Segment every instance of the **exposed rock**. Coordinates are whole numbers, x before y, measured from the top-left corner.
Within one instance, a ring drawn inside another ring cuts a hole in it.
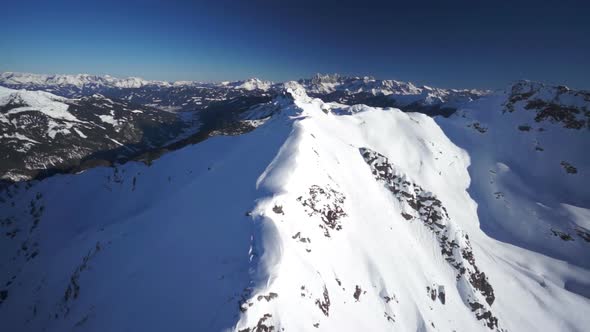
[[[551,229],[551,231],[553,234],[553,235],[558,237],[565,241],[574,241],[574,238],[568,233],[560,231],[555,229]]]
[[[518,125],[518,129],[521,131],[527,131],[527,132],[531,130],[531,127],[528,125],[520,125],[519,127]]]
[[[436,236],[442,254],[446,261],[456,272],[457,281],[463,280],[467,281],[475,293],[479,293],[490,307],[495,300],[494,291],[486,276],[475,263],[475,258],[467,234],[458,230],[451,232],[449,226],[452,222],[446,209],[438,198],[418,185],[410,181],[406,176],[399,173],[393,164],[389,162],[388,158],[368,148],[360,148],[359,150],[366,163],[370,166],[371,171],[376,180],[383,184],[401,203],[404,211],[413,216],[413,220],[418,220]],[[497,328],[497,320],[487,307],[481,307],[476,314],[477,319],[484,319],[490,328]],[[428,288],[430,295],[434,301],[437,297],[437,290]],[[446,299],[443,295],[441,302]]]
[[[330,300],[327,288],[324,285],[323,298],[324,299],[316,299],[315,303],[320,309],[325,316],[329,316]]]
[[[273,212],[277,214],[281,214],[284,215],[283,208],[283,207],[279,205],[275,205],[273,208]]]
[[[337,231],[343,229],[340,220],[347,215],[343,209],[345,198],[345,196],[328,186],[324,188],[317,185],[314,185],[309,188],[309,192],[307,197],[301,196],[296,199],[303,205],[307,214],[311,216],[319,215],[323,223],[319,225],[324,231],[325,237],[330,237],[329,229]]]
[[[560,165],[563,167],[566,172],[566,173],[571,174],[575,174],[578,172],[576,167],[575,167],[569,163],[565,161],[561,161]]]
[[[356,284],[355,289],[353,296],[357,302],[360,301],[360,296],[362,292],[362,290],[359,286],[358,284],[357,286]]]
[[[271,292],[267,295],[259,295],[257,298],[258,301],[265,300],[268,302],[269,302],[273,299],[277,298],[278,296],[278,294],[273,292]]]

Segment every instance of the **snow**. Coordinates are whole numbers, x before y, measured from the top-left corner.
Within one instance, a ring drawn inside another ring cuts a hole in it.
[[[82,138],[87,138],[87,136],[82,132],[78,129],[77,128],[73,128],[76,133]]]
[[[200,86],[205,87],[212,84],[193,81],[183,81],[169,82],[153,80],[147,80],[137,77],[118,78],[108,75],[101,76],[97,75],[82,74],[70,75],[48,75],[27,73],[9,72],[0,72],[0,84],[10,86],[21,86],[25,87],[32,86],[59,87],[74,87],[78,89],[101,86],[130,89],[135,89],[150,86],[162,87],[179,86]],[[244,81],[224,82],[220,84],[237,89],[250,90],[259,90],[266,91],[271,88],[272,82],[265,81],[255,78],[243,80]]]
[[[470,195],[477,201],[481,227],[491,237],[574,264],[590,267],[590,254],[583,239],[565,242],[552,234],[552,230],[575,234],[578,227],[588,227],[572,216],[567,206],[571,205],[587,210],[590,206],[588,191],[581,183],[590,183],[590,174],[585,170],[590,169],[590,158],[585,151],[590,135],[589,130],[564,128],[563,124],[547,121],[535,122],[535,111],[525,109],[519,103],[513,112],[504,111],[506,95],[500,94],[475,101],[449,119],[440,118],[436,120],[454,143],[468,152],[472,160],[469,170],[473,181],[469,188]],[[568,174],[559,163],[565,160],[581,170],[576,174]],[[469,126],[475,123],[488,129],[485,133],[481,133]],[[529,131],[518,130],[522,124],[532,127]]]
[[[590,229],[590,209],[586,208],[583,208],[563,203],[565,204],[561,204],[563,209],[568,212],[571,218],[575,220],[575,223],[587,229]]]
[[[48,128],[47,134],[51,139],[55,139],[56,135],[58,134],[67,135],[71,133],[71,131],[70,130],[66,128],[52,127],[50,126],[49,130]]]
[[[274,331],[489,331],[585,331],[590,322],[588,246],[580,237],[568,242],[551,235],[551,227],[585,227],[590,205],[587,191],[589,160],[583,149],[590,133],[562,128],[561,124],[541,123],[546,132],[521,132],[515,127],[524,122],[532,124],[534,115],[518,106],[514,113],[501,113],[506,95],[484,97],[447,119],[357,105],[350,108],[309,97],[301,83],[287,82],[284,93],[265,107],[256,108],[245,121],[254,121],[254,114],[265,116],[256,130],[240,136],[218,136],[167,154],[147,165],[133,162],[111,168],[97,167],[76,175],[56,175],[12,194],[15,206],[3,205],[2,215],[13,217],[26,231],[0,243],[0,263],[7,276],[16,276],[0,309],[0,320],[9,330],[84,331],[136,330],[147,331],[176,330],[218,331],[273,327]],[[557,161],[568,160],[581,171],[575,175],[565,173]],[[32,258],[20,248],[24,241],[39,254]],[[39,224],[32,231],[33,216],[44,205]],[[474,121],[488,129],[484,134],[473,128]],[[537,141],[545,148],[542,155],[533,148]],[[486,281],[493,289],[493,300],[484,286]],[[468,280],[485,273],[479,283]]]
[[[69,112],[69,106],[65,103],[68,99],[47,92],[37,91],[17,90],[0,87],[0,107],[11,103],[19,107],[11,107],[10,110],[0,116],[0,122],[9,123],[8,116],[24,112],[40,112],[48,116],[47,129],[47,136],[53,139],[59,134],[67,134],[71,133],[70,129],[75,125],[85,123]]]
[[[568,280],[577,280],[574,284],[587,286],[589,271],[581,267],[589,260],[579,256],[581,247],[569,252],[569,264],[491,238],[481,231],[476,203],[465,190],[470,187],[471,150],[466,151],[456,146],[432,119],[419,114],[404,114],[395,110],[383,111],[359,106],[352,114],[338,117],[323,114],[321,101],[300,97],[295,102],[303,110],[293,132],[277,156],[258,180],[258,186],[273,194],[258,204],[255,216],[272,228],[262,247],[261,266],[267,269],[266,276],[255,285],[251,302],[236,329],[254,327],[266,313],[273,315],[266,321],[277,329],[314,330],[311,325],[318,323],[321,330],[418,330],[432,325],[441,330],[486,330],[481,321],[476,320],[466,302],[473,299],[445,265],[431,235],[415,222],[409,223],[400,216],[400,208],[372,178],[358,152],[358,147],[368,147],[388,156],[398,171],[430,191],[442,201],[450,216],[449,225],[458,234],[468,233],[479,269],[485,272],[494,288],[497,299],[490,308],[499,321],[499,327],[517,331],[532,330],[583,330],[589,319],[581,314],[590,304],[588,300],[564,287]],[[331,238],[326,238],[317,226],[318,218],[312,219],[296,201],[314,185],[336,189],[346,197],[341,231],[331,231]],[[425,293],[426,286],[445,290],[446,304],[430,300]],[[328,315],[318,310],[326,289],[331,306]],[[279,295],[269,304],[256,299],[272,292]],[[353,297],[357,284],[362,290],[358,303]],[[394,297],[399,301],[384,303],[383,296]],[[506,218],[506,223],[514,223],[518,218]],[[300,238],[309,238],[311,242],[301,243]],[[280,205],[280,214],[272,209]],[[395,319],[394,324],[383,316]]]
[[[113,126],[114,127],[118,127],[119,125],[119,121],[114,118],[114,114],[112,111],[110,115],[98,115],[98,116],[102,122],[107,123]]]
[[[15,90],[2,87],[0,87],[0,105],[5,105],[10,102],[20,104],[24,104],[25,106],[13,108],[5,114],[13,114],[28,111],[39,111],[53,118],[67,121],[80,122],[77,118],[68,112],[68,105],[62,102],[67,99],[46,92],[38,91]]]
[[[107,138],[116,144],[120,146],[124,146],[125,145],[116,140],[112,138],[109,137]]]
[[[11,123],[9,119],[3,114],[0,114],[0,122],[9,124]]]
[[[48,119],[47,130],[47,136],[48,136],[52,139],[54,139],[58,133],[66,135],[71,133],[70,129],[74,128],[73,127],[73,124],[69,122],[57,122],[52,119]]]
[[[256,128],[262,125],[267,121],[271,118],[270,117],[266,117],[266,118],[251,120],[242,120],[242,122],[246,123],[255,128]]]
[[[38,306],[39,312],[52,312],[57,309],[72,272],[91,248],[100,240],[103,249],[91,260],[92,272],[86,271],[80,276],[81,292],[66,318],[60,310],[58,320],[44,316],[30,323],[32,329],[42,326],[52,330],[68,329],[88,314],[85,329],[182,329],[190,325],[199,330],[217,330],[231,325],[237,306],[226,302],[247,286],[249,264],[247,253],[253,226],[243,214],[251,207],[256,190],[253,184],[248,185],[248,179],[253,180],[262,172],[290,131],[286,127],[280,131],[261,131],[253,137],[220,137],[209,139],[205,145],[196,145],[158,159],[153,168],[131,163],[119,168],[118,175],[125,182],[117,182],[113,169],[96,168],[76,176],[57,176],[44,181],[30,193],[41,190],[46,199],[43,220],[37,231],[49,236],[46,241],[41,241],[40,257],[17,277],[26,284],[40,282],[38,271],[53,271],[39,293],[43,299]],[[28,292],[26,287],[19,289],[11,288],[8,302],[4,303],[0,316],[6,326],[24,326],[26,297],[37,295],[15,296],[21,291]],[[137,189],[132,191],[132,176],[137,177]],[[173,209],[176,217],[169,221],[168,212]],[[70,204],[78,205],[80,209],[67,209]],[[152,276],[148,279],[138,280],[140,275]],[[131,318],[141,312],[142,319]],[[263,146],[257,145],[261,141],[268,142]],[[153,244],[143,247],[147,240]],[[194,316],[200,310],[204,315]],[[202,155],[212,156],[205,160]],[[216,296],[209,296],[213,290]]]
[[[19,133],[10,134],[6,134],[6,133],[1,136],[4,138],[12,138],[25,141],[36,144],[39,144],[39,142],[27,137],[26,136]]]
[[[272,82],[267,81],[263,81],[259,79],[255,78],[253,78],[243,81],[239,81],[235,82],[227,83],[224,85],[232,86],[236,89],[241,89],[249,91],[258,90],[267,91],[271,88],[272,84]]]
[[[139,88],[149,84],[166,85],[169,83],[157,81],[147,81],[140,78],[134,77],[120,79],[108,75],[102,76],[84,74],[70,75],[47,75],[24,73],[5,72],[0,74],[0,82],[9,85],[36,85],[59,86],[73,86],[79,88],[89,85],[107,85],[122,88]]]
[[[463,103],[470,100],[471,96],[480,96],[489,94],[491,91],[447,89],[433,88],[426,86],[419,87],[410,82],[403,82],[395,80],[379,80],[372,77],[351,77],[341,76],[337,74],[329,75],[317,74],[309,80],[299,80],[310,94],[328,94],[336,92],[343,92],[347,94],[353,93],[369,93],[375,96],[379,95],[388,96],[396,101],[396,105],[405,106],[418,102],[429,106],[442,104],[443,102],[450,107],[455,107],[459,103]]]

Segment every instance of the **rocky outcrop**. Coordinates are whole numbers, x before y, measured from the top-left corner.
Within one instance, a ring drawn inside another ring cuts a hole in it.
[[[401,213],[405,220],[410,222],[415,221],[420,222],[433,233],[437,240],[443,259],[455,270],[457,283],[465,283],[471,288],[472,292],[462,294],[466,304],[470,305],[474,314],[478,320],[484,320],[489,328],[493,330],[498,329],[498,319],[491,313],[491,307],[495,300],[494,290],[484,272],[477,266],[468,236],[453,223],[441,201],[435,196],[418,185],[396,170],[395,166],[384,156],[377,152],[367,148],[360,148],[359,150],[364,160],[370,167],[372,173],[376,180],[384,185],[401,204],[403,209]],[[438,293],[429,290],[435,300]],[[443,294],[440,302],[445,302]]]

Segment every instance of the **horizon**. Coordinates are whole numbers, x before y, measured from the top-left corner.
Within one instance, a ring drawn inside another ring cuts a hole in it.
[[[496,91],[511,87],[514,84],[521,81],[539,83],[549,86],[565,86],[570,89],[580,91],[590,91],[590,89],[582,89],[558,83],[549,82],[525,79],[526,78],[516,79],[508,82],[503,86],[496,88],[480,88],[439,86],[431,84],[418,84],[417,82],[400,80],[396,78],[389,78],[375,77],[371,75],[343,75],[339,73],[315,73],[309,76],[291,80],[279,81],[268,80],[262,77],[256,76],[243,78],[235,80],[214,81],[192,80],[179,80],[175,81],[171,80],[148,79],[144,77],[136,75],[128,76],[118,76],[110,74],[76,73],[37,73],[27,72],[5,71],[0,71],[0,74],[38,75],[39,76],[76,76],[83,75],[99,77],[110,77],[116,79],[138,79],[150,82],[160,82],[172,84],[182,82],[213,84],[217,84],[241,82],[251,80],[259,80],[264,82],[268,82],[272,84],[278,84],[310,79],[318,75],[327,76],[337,75],[346,78],[369,78],[375,80],[389,80],[412,84],[418,87],[428,87],[452,90],[468,90],[491,91]]]
[[[82,3],[66,0],[50,2],[26,0],[5,4],[7,16],[0,24],[5,36],[0,42],[0,72],[11,72],[72,75],[83,73],[100,76],[139,77],[147,80],[217,82],[243,80],[254,77],[275,82],[283,82],[312,76],[316,73],[339,73],[344,76],[370,76],[380,79],[391,79],[423,85],[460,89],[499,89],[522,79],[586,90],[590,90],[590,67],[586,61],[590,56],[590,46],[586,41],[590,26],[584,15],[590,8],[590,3],[569,0],[546,4],[525,0],[507,4],[483,4],[476,6],[464,0],[441,4],[435,1],[424,1],[418,4],[372,1],[361,4],[351,1],[325,1],[320,4],[308,0],[293,4],[280,4],[265,0],[243,3],[221,0],[213,4],[202,1],[107,1]]]

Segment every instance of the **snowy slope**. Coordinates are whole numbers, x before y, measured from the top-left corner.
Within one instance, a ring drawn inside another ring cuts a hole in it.
[[[502,116],[521,116],[519,104],[514,112],[492,114],[487,107],[503,106],[507,96],[489,97],[464,117],[434,120],[426,115],[364,106],[349,107],[308,97],[303,86],[293,82],[267,108],[259,106],[246,116],[251,122],[263,118],[256,130],[240,136],[218,136],[163,156],[149,166],[131,162],[114,168],[95,168],[78,175],[58,175],[40,182],[15,185],[2,192],[1,226],[7,235],[0,243],[0,275],[7,277],[0,289],[0,321],[12,331],[82,331],[159,330],[312,331],[453,331],[584,331],[590,323],[588,245],[578,238],[536,248],[522,229],[522,237],[510,242],[485,228],[495,224],[482,216],[482,205],[498,214],[507,207],[490,206],[482,187],[491,164],[504,170],[514,167],[500,148],[477,152],[477,135],[482,135],[468,116],[478,117],[490,138],[482,143],[493,144],[493,138],[520,135],[521,131],[491,130],[503,125]],[[571,200],[557,200],[561,192],[554,192],[555,202],[569,204],[570,221],[582,223],[589,214],[584,178],[572,182],[565,176],[557,182],[575,194]],[[537,201],[538,187],[508,193],[528,204]],[[587,158],[556,150],[556,156],[563,154],[583,172]],[[564,141],[587,139],[587,132],[558,131]],[[505,214],[504,226],[519,222],[522,214]],[[546,208],[558,214],[560,206],[549,204]],[[518,162],[531,166],[527,155]],[[497,179],[506,193],[510,189]],[[564,169],[547,167],[550,172]]]
[[[587,290],[588,270],[570,265],[502,243],[483,234],[479,228],[476,204],[465,191],[470,184],[468,155],[448,140],[432,119],[426,116],[358,107],[352,116],[321,116],[322,103],[316,100],[310,103],[298,102],[307,117],[296,124],[294,133],[258,183],[275,193],[259,206],[255,215],[276,228],[276,235],[269,240],[262,258],[268,274],[253,289],[253,297],[242,306],[246,311],[237,328],[256,330],[257,326],[274,326],[278,330],[313,330],[312,325],[324,330],[487,330],[583,330],[588,321],[582,314],[590,304],[587,298],[564,290],[564,284],[571,282]],[[572,251],[568,257],[571,262],[583,265],[588,260]],[[263,296],[276,295],[270,302]]]
[[[13,331],[51,330],[60,331],[71,329],[78,325],[87,330],[182,330],[192,328],[199,330],[218,330],[229,327],[238,320],[238,297],[249,282],[249,252],[255,227],[245,213],[253,208],[257,195],[255,181],[272,159],[290,132],[290,128],[282,124],[271,128],[261,128],[249,135],[213,138],[202,144],[190,146],[160,158],[150,167],[137,163],[129,163],[117,168],[95,168],[79,175],[57,175],[28,188],[20,184],[3,193],[2,222],[3,231],[16,235],[2,238],[1,283],[9,282],[0,308],[0,320]]]
[[[590,138],[590,93],[570,90],[564,87],[555,87],[524,81],[515,83],[506,92],[480,99],[460,110],[449,119],[437,118],[438,122],[451,140],[468,152],[472,160],[469,170],[472,180],[469,192],[478,203],[481,227],[489,235],[500,240],[545,254],[586,268],[590,268],[590,209],[590,190],[587,185],[590,181],[590,156],[587,151]],[[566,287],[576,287],[576,280],[566,281]],[[589,289],[585,289],[586,296],[590,295]]]

